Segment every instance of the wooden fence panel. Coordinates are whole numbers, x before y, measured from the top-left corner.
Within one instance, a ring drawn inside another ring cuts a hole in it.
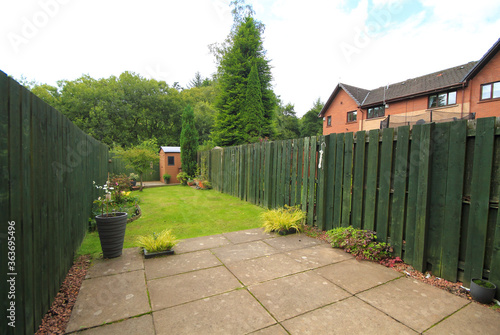
[[[380,240],[386,242],[388,237],[389,215],[390,196],[392,172],[392,158],[393,150],[394,128],[385,128],[382,133],[382,142],[380,156],[379,185],[379,189],[377,205],[376,227],[377,237]]]
[[[303,165],[302,188],[302,197],[301,195],[302,210],[307,213],[308,185],[308,181],[309,165],[310,161],[309,157],[310,149],[310,138],[305,138],[304,141],[304,146]]]
[[[343,185],[342,199],[342,203],[341,226],[346,227],[350,225],[351,214],[352,196],[352,182],[353,160],[353,150],[354,144],[353,133],[345,133],[344,158]]]
[[[343,180],[344,158],[344,144],[345,134],[337,134],[336,142],[336,168],[334,182],[334,194],[333,217],[333,228],[340,227],[342,218],[342,206]]]
[[[310,155],[309,162],[308,191],[307,204],[308,202],[307,209],[307,224],[312,225],[314,224],[315,204],[315,197],[316,193],[315,189],[316,171],[317,140],[316,136],[312,136],[310,143],[310,149],[309,153]]]
[[[325,163],[327,166],[327,172],[325,190],[326,188],[325,203],[325,219],[324,229],[329,230],[333,228],[333,217],[334,195],[334,183],[336,172],[336,167],[335,163],[336,155],[336,144],[337,134],[331,134],[326,136],[328,143],[327,149],[328,151],[327,157]]]
[[[318,151],[319,149],[318,158],[318,179],[317,184],[316,207],[316,224],[319,229],[324,230],[325,228],[325,214],[326,198],[325,179],[328,172],[326,163],[328,159],[328,144],[326,136],[320,136],[319,139]]]
[[[366,184],[366,188],[364,208],[364,221],[363,228],[369,230],[373,230],[375,227],[376,203],[377,195],[377,183],[379,152],[379,130],[369,130],[369,140],[367,157]]]
[[[353,180],[352,213],[352,225],[354,228],[361,229],[362,227],[363,194],[364,188],[365,155],[365,141],[366,131],[358,131],[356,134],[355,148],[354,169]]]

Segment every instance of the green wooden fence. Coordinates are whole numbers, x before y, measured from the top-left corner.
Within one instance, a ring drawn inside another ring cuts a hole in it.
[[[81,243],[87,228],[91,205],[97,194],[92,182],[104,183],[108,170],[108,147],[85,134],[65,117],[0,71],[0,179],[1,222],[0,227],[0,334],[33,334],[50,306],[73,262],[74,253]],[[15,303],[15,312],[7,311]],[[7,323],[15,324],[15,329]]]
[[[127,167],[127,164],[121,159],[115,156],[111,151],[109,155],[111,162],[109,165],[109,170],[110,174],[125,174],[128,176],[130,173],[135,172],[134,169]],[[146,173],[144,173],[143,177],[143,181],[160,181],[159,160],[153,163],[153,171]]]
[[[500,213],[498,209],[500,185],[500,128],[495,118],[484,118],[476,121],[415,125],[411,131],[408,126],[392,129],[362,131],[291,140],[259,143],[201,152],[200,156],[209,162],[209,175],[215,189],[267,208],[273,208],[285,205],[298,205],[307,212],[307,224],[314,225],[326,230],[350,225],[359,228],[376,230],[379,240],[390,242],[394,247],[394,254],[421,271],[431,270],[434,275],[453,281],[462,280],[467,286],[474,277],[488,278],[500,287]]]

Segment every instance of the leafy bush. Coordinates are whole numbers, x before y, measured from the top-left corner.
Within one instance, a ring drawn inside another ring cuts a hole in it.
[[[152,235],[144,236],[139,236],[137,239],[137,245],[144,248],[148,252],[157,252],[169,250],[173,248],[178,242],[175,237],[172,233],[170,229],[167,229],[158,234],[154,232]]]
[[[350,226],[346,228],[342,227],[336,228],[327,232],[332,247],[337,248],[341,248],[354,255],[358,259],[367,259],[375,261],[379,261],[385,258],[390,257],[393,250],[391,246],[384,242],[376,242],[376,234],[374,231],[366,230],[359,230]]]
[[[306,217],[306,213],[299,209],[298,206],[290,207],[292,206],[285,205],[285,207],[265,211],[260,215],[263,220],[263,227],[266,232],[278,231],[285,231],[290,229],[294,229],[298,232],[303,231],[303,224]]]
[[[177,180],[183,185],[187,185],[187,182],[189,178],[188,174],[185,172],[180,172],[177,176]]]
[[[163,174],[163,179],[167,181],[167,182],[171,179],[171,175],[167,173]]]

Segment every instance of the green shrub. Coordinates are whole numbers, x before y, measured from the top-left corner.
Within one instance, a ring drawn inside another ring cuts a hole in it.
[[[154,232],[152,235],[144,236],[139,236],[137,239],[137,245],[144,248],[148,252],[157,252],[169,250],[173,248],[178,242],[175,237],[172,233],[170,229],[167,229],[158,234]]]
[[[303,224],[306,217],[306,213],[299,209],[298,206],[291,207],[287,205],[284,207],[265,211],[260,215],[263,220],[263,227],[266,232],[276,231],[276,232],[294,229],[298,232],[303,231]]]
[[[187,185],[187,182],[189,178],[188,174],[185,172],[180,172],[177,176],[177,180],[183,185]]]
[[[333,248],[341,248],[354,255],[358,259],[367,259],[375,261],[379,261],[385,258],[390,257],[393,250],[391,246],[384,242],[376,242],[376,234],[374,231],[366,230],[359,230],[350,226],[346,228],[342,227],[336,228],[327,232],[327,234]]]

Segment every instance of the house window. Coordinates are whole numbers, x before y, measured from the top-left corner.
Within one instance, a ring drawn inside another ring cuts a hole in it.
[[[168,166],[174,166],[175,164],[175,157],[173,156],[168,156]]]
[[[385,115],[385,107],[383,106],[379,106],[375,107],[369,108],[368,107],[367,116],[368,119],[373,118],[381,117]]]
[[[456,103],[456,99],[457,93],[456,91],[453,91],[449,92],[436,94],[429,96],[429,108],[439,107],[444,106],[451,105],[455,105]]]
[[[489,99],[500,98],[500,81],[498,82],[497,82],[481,85],[481,100],[485,100]]]
[[[331,126],[331,116],[328,116],[327,119],[327,126]]]
[[[357,111],[352,111],[347,113],[347,122],[356,122],[357,120]]]

